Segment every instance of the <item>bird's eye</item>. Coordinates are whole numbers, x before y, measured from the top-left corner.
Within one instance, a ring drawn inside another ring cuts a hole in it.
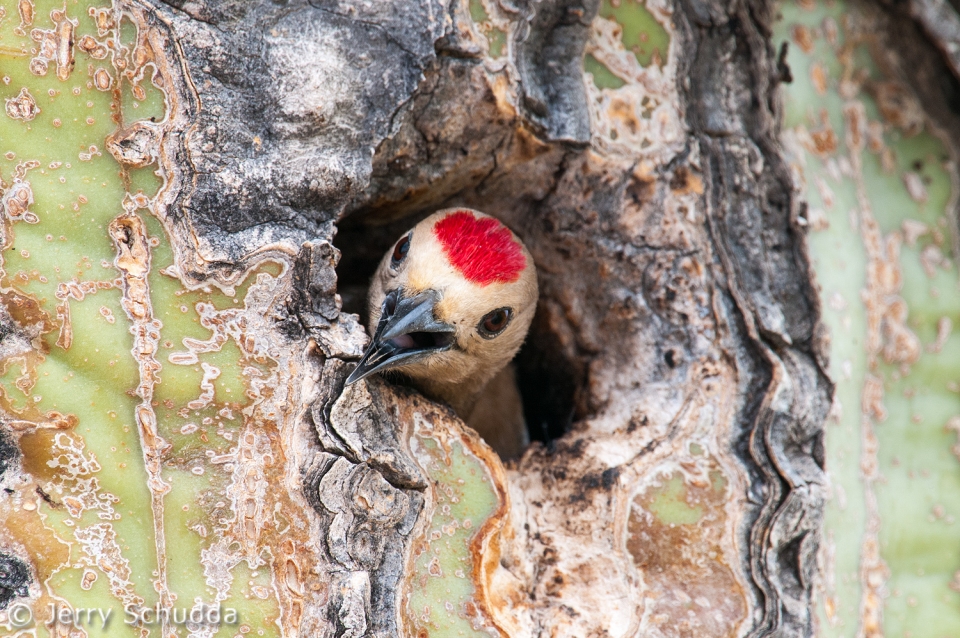
[[[499,308],[485,315],[478,325],[478,331],[484,338],[493,338],[500,334],[507,326],[512,316],[512,310],[509,308]]]
[[[406,256],[410,247],[411,235],[407,234],[396,243],[392,256],[391,265],[395,268]]]

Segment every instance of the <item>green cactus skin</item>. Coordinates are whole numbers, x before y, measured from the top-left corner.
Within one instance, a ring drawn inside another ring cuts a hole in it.
[[[826,462],[832,494],[826,508],[823,573],[817,608],[821,636],[944,636],[960,634],[960,548],[956,518],[960,515],[960,461],[951,447],[956,444],[955,418],[960,412],[960,336],[949,328],[960,323],[960,276],[952,258],[957,165],[909,89],[884,74],[879,44],[871,33],[869,14],[857,3],[811,1],[782,3],[773,42],[788,41],[792,83],[784,85],[784,140],[809,209],[804,220],[811,226],[810,247],[823,305],[823,320],[831,332],[830,373],[837,385],[835,410],[826,427]]]

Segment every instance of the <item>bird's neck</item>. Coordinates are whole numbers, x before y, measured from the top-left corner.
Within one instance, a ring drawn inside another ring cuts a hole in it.
[[[433,379],[413,379],[413,385],[425,395],[433,399],[442,401],[448,404],[462,420],[466,420],[472,411],[482,390],[486,384],[486,379],[479,383],[475,384],[460,383],[456,384],[448,383]]]

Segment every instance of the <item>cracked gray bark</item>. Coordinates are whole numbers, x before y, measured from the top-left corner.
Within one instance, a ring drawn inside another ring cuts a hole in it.
[[[231,281],[259,254],[283,254],[293,265],[291,293],[277,326],[293,347],[310,348],[299,483],[316,516],[314,529],[330,594],[299,628],[303,635],[388,636],[404,632],[401,592],[428,482],[405,443],[414,412],[444,424],[455,420],[450,410],[380,380],[344,391],[343,382],[364,344],[358,320],[341,306],[357,307],[367,275],[398,233],[440,206],[469,205],[500,217],[523,238],[537,261],[543,299],[518,368],[534,445],[504,473],[511,506],[504,527],[498,582],[519,596],[492,595],[485,618],[502,635],[812,635],[812,600],[824,494],[822,431],[833,389],[824,372],[826,353],[796,197],[779,143],[777,85],[786,76],[770,38],[771,5],[760,0],[679,0],[672,6],[671,84],[659,94],[669,133],[650,151],[600,145],[581,63],[598,1],[524,0],[499,5],[508,26],[508,54],[497,62],[471,25],[466,2],[205,2],[151,4],[155,23],[173,34],[183,85],[178,87],[180,127],[174,141],[179,183],[168,209],[181,230],[178,256],[191,279]],[[720,536],[717,564],[695,567],[649,517],[649,496],[660,476],[718,471],[728,486],[711,511],[717,526],[682,541],[693,554]],[[908,9],[957,69],[950,21],[930,17],[951,7],[912,1]],[[688,615],[683,598],[715,600],[720,615]],[[709,450],[708,460],[692,459],[691,444]],[[0,580],[0,600],[21,586]],[[0,438],[0,469],[6,461],[6,442]]]
[[[719,16],[707,6],[691,2],[688,28],[700,34],[690,66],[691,92],[689,120],[704,152],[709,197],[707,219],[718,255],[749,346],[736,350],[745,367],[754,372],[765,396],[759,405],[744,404],[742,416],[751,426],[748,451],[762,477],[757,488],[760,504],[749,526],[751,573],[762,598],[764,616],[751,633],[758,635],[776,632],[801,635],[812,631],[811,602],[825,488],[822,453],[823,423],[829,409],[833,389],[820,362],[827,353],[817,340],[818,299],[808,280],[809,267],[803,236],[796,223],[796,202],[791,195],[791,179],[776,142],[776,102],[772,93],[779,79],[772,46],[763,35],[769,28],[769,7],[744,5]],[[742,99],[721,99],[739,93]]]
[[[429,212],[433,207],[464,202],[501,215],[531,244],[542,273],[544,301],[523,369],[542,376],[557,361],[564,373],[546,381],[578,389],[571,416],[552,414],[576,422],[568,436],[530,452],[518,465],[519,483],[551,470],[556,478],[547,500],[590,513],[612,521],[611,507],[596,507],[596,491],[609,500],[628,500],[633,488],[618,469],[582,452],[591,435],[590,420],[616,404],[636,401],[612,373],[649,388],[673,378],[681,388],[661,396],[669,406],[683,405],[696,378],[692,363],[712,356],[732,358],[737,376],[735,422],[726,443],[748,477],[745,510],[733,543],[752,582],[744,589],[751,634],[810,632],[810,586],[819,528],[822,475],[816,456],[831,389],[818,363],[816,297],[809,285],[802,234],[796,226],[790,183],[776,143],[776,63],[767,33],[769,18],[763,4],[680,3],[675,13],[681,52],[679,98],[686,108],[688,131],[684,148],[645,182],[634,177],[635,160],[597,161],[586,156],[590,127],[580,59],[596,3],[545,2],[519,5],[513,43],[515,112],[504,112],[477,44],[459,28],[464,7],[403,4],[403,11],[353,14],[337,3],[209,9],[192,4],[175,22],[195,84],[214,83],[188,148],[199,173],[195,190],[184,197],[186,216],[230,262],[277,239],[331,238],[332,225],[346,211],[346,240],[339,240],[356,264],[379,253],[396,228],[380,233],[369,224]],[[563,552],[565,542],[520,534],[517,562],[532,562],[534,576],[522,584],[548,599],[531,613],[535,625],[547,630],[557,609],[544,585],[563,571],[535,557]],[[666,234],[657,208],[689,171],[704,176],[703,224]],[[337,319],[329,260],[325,271],[314,268],[304,282],[322,281],[307,303],[294,303],[305,329],[316,334]],[[327,398],[313,414],[323,449],[353,467],[362,460],[363,432],[343,437]],[[706,346],[696,321],[710,306],[723,339]],[[641,229],[615,227],[630,206],[652,210]],[[640,456],[671,445],[675,432],[650,433]],[[311,89],[334,77],[337,93],[313,104]],[[612,285],[585,264],[608,264],[616,284]],[[311,483],[352,490],[342,479],[315,478]],[[646,416],[634,412],[625,429],[642,428]],[[317,511],[336,512],[341,506],[322,497]],[[350,557],[332,549],[336,562],[355,570]],[[367,608],[372,620],[387,611],[378,604]],[[383,414],[358,420],[383,424]],[[579,529],[568,527],[562,536],[574,538]],[[671,412],[652,400],[651,411]],[[699,277],[689,274],[693,263],[703,270]],[[552,596],[562,602],[576,591]],[[363,564],[377,574],[378,562]]]

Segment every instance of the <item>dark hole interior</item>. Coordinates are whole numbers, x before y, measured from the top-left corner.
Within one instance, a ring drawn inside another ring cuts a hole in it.
[[[371,278],[384,255],[391,250],[402,235],[427,215],[411,216],[387,223],[377,223],[365,222],[361,215],[357,214],[349,217],[340,223],[334,242],[337,249],[341,251],[341,258],[337,268],[338,284],[338,293],[342,296],[342,311],[359,314],[363,326],[367,325],[366,297]]]
[[[518,387],[523,401],[524,413],[530,440],[548,444],[568,431],[575,417],[576,400],[583,375],[577,372],[577,366],[564,355],[557,335],[552,332],[542,312],[538,309],[526,341],[515,359]],[[428,211],[386,223],[357,214],[349,216],[339,224],[334,244],[342,253],[338,268],[338,290],[343,302],[343,311],[359,314],[363,325],[367,324],[366,296],[371,278],[384,255],[393,248],[399,238],[413,226],[433,211]]]
[[[562,355],[556,335],[546,330],[540,316],[534,318],[528,338],[515,359],[518,387],[523,401],[524,415],[530,440],[548,444],[568,431],[574,420],[575,399],[579,386],[574,366]]]

